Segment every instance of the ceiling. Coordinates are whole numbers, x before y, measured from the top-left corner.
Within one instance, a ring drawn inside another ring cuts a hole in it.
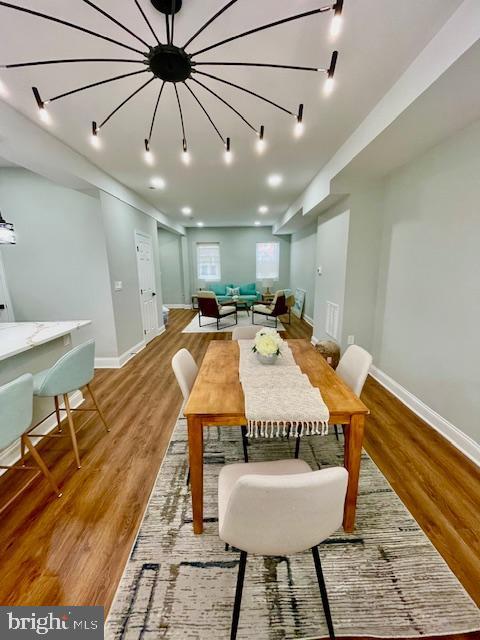
[[[291,204],[454,12],[461,0],[345,0],[343,32],[334,44],[329,37],[330,13],[293,22],[235,41],[199,56],[197,60],[257,62],[327,67],[334,47],[340,52],[334,93],[326,99],[322,92],[323,76],[312,73],[267,69],[211,67],[205,70],[257,91],[295,112],[302,101],[305,105],[305,136],[297,141],[293,137],[293,118],[235,89],[205,78],[205,83],[240,110],[256,127],[265,124],[269,150],[261,157],[254,152],[255,135],[237,116],[198,86],[197,93],[222,133],[232,139],[234,162],[229,168],[223,162],[223,146],[203,113],[185,88],[179,87],[192,163],[186,168],[180,158],[182,135],[173,86],[167,85],[161,101],[151,145],[157,164],[150,168],[143,162],[143,140],[147,135],[160,83],[155,81],[128,104],[102,129],[103,148],[98,152],[89,143],[91,120],[102,121],[119,103],[146,80],[142,77],[125,79],[60,100],[48,107],[54,122],[48,130],[179,223],[225,226],[252,224],[256,219],[271,225]],[[37,59],[83,57],[130,57],[130,51],[56,24],[0,7],[0,62],[4,64]],[[137,69],[135,65],[115,63],[89,63],[2,71],[1,77],[8,90],[7,102],[34,120],[38,120],[30,86],[37,85],[44,99],[85,84]],[[214,22],[191,46],[192,51],[258,25],[322,6],[318,0],[241,0]],[[142,49],[142,45],[84,3],[59,0],[43,0],[41,8],[32,0],[18,0],[18,5],[42,11],[76,23]],[[175,22],[175,42],[182,45],[227,0],[185,0]],[[154,40],[132,0],[119,3],[114,0],[97,0],[97,4],[152,44]],[[139,0],[161,39],[165,40],[164,18],[145,0]],[[274,172],[284,176],[283,184],[275,190],[267,186],[266,177]],[[160,176],[167,182],[165,190],[149,190],[151,177]],[[193,209],[193,219],[187,219],[179,210],[186,205]],[[268,205],[269,213],[261,216],[257,212],[259,205]]]

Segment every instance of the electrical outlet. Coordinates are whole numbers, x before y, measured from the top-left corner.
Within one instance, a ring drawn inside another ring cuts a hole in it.
[[[70,346],[71,342],[71,335],[69,334],[63,336],[63,345],[66,346]]]
[[[123,282],[121,281],[115,281],[114,284],[114,290],[117,291],[121,291],[123,288]]]
[[[354,345],[355,343],[355,336],[353,335],[349,335],[347,341],[349,346],[350,345]]]

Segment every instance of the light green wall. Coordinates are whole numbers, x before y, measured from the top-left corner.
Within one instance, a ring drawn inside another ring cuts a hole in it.
[[[117,355],[117,343],[109,279],[107,257],[100,212],[100,200],[73,190],[56,185],[44,178],[23,169],[7,168],[0,170],[0,209],[8,220],[14,223],[18,240],[17,245],[3,246],[1,250],[16,321],[46,321],[91,319],[93,323],[91,330],[96,339],[97,355],[108,357]]]
[[[183,264],[182,253],[182,236],[173,233],[163,229],[158,229],[159,256],[161,276],[163,300],[166,305],[185,305]]]
[[[290,236],[274,236],[271,231],[271,227],[238,227],[234,228],[216,228],[188,229],[187,236],[189,253],[191,289],[195,289],[197,285],[196,262],[196,242],[220,242],[221,262],[221,280],[225,283],[229,282],[242,284],[256,281],[256,242],[278,242],[280,246],[280,273],[279,282],[275,284],[273,288],[285,288],[289,286],[290,276]],[[260,283],[258,284],[261,291]]]
[[[135,231],[143,232],[151,237],[156,271],[155,275],[157,287],[157,306],[159,327],[163,326],[159,252],[158,249],[157,224],[154,219],[129,205],[105,192],[101,192],[102,217],[105,235],[111,283],[114,313],[117,335],[119,354],[123,354],[143,340],[143,328],[141,312],[135,238]],[[113,281],[122,281],[123,287],[121,291],[113,291]]]
[[[480,442],[480,341],[479,334],[480,302],[480,256],[479,252],[480,220],[480,122],[477,122],[389,177],[385,183],[384,220],[376,321],[374,360],[378,367],[477,442]]]
[[[317,248],[317,221],[296,233],[291,236],[291,245],[290,286],[293,290],[300,288],[306,291],[304,312],[307,317],[313,320],[315,299],[315,279],[317,264],[316,260]]]

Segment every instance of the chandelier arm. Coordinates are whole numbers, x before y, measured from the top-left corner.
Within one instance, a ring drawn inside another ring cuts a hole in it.
[[[104,35],[98,33],[64,20],[57,18],[53,16],[35,11],[24,7],[20,7],[4,1],[0,1],[0,5],[9,8],[54,22],[88,34],[112,43],[145,56],[145,53],[129,45],[123,43]]]
[[[148,48],[151,46],[144,40],[119,21],[114,17],[105,11],[89,0],[83,0],[85,3],[108,19],[129,34],[135,38]]]
[[[161,44],[150,22],[147,17],[138,1],[139,0],[134,0],[135,3],[138,9],[145,21],[154,37],[159,45]]]
[[[162,82],[162,83],[158,96],[152,119],[149,135],[148,140],[149,143],[152,137],[154,125],[156,117],[159,104],[165,84],[165,82]]]
[[[10,69],[11,68],[18,68],[34,66],[49,65],[69,63],[92,62],[107,62],[126,63],[145,64],[147,63],[141,60],[106,58],[82,58],[78,59],[69,59],[47,60],[8,64],[6,65],[0,65],[0,68]]]
[[[183,48],[184,49],[195,39],[213,22],[228,9],[239,0],[232,0],[229,2],[202,26],[184,45]]]
[[[148,72],[150,69],[143,69],[143,70],[117,76],[97,82],[89,84],[73,90],[53,97],[45,101],[45,104],[55,101],[74,94],[88,89],[122,79],[128,77]]]
[[[180,98],[178,93],[178,89],[177,88],[176,83],[174,83],[174,87],[178,106],[180,115],[181,124],[183,137],[184,149],[185,151],[187,138],[186,137],[184,121]]]
[[[274,102],[269,99],[246,88],[213,75],[203,72],[194,70],[196,74],[202,75],[216,80],[220,82],[238,89],[256,97],[263,101],[264,101],[271,105],[292,116],[296,116],[296,114],[284,107]]]
[[[327,71],[327,69],[312,67],[303,66],[285,65],[278,64],[258,63],[225,62],[205,62],[195,62],[193,66],[234,66],[257,67],[269,68],[282,69],[297,70],[308,71],[314,72]]]
[[[191,58],[222,45],[258,32],[269,29],[282,24],[329,11],[330,11],[334,8],[330,5],[325,7],[324,7],[299,14],[270,23],[255,28],[241,33],[208,46],[191,54]]]
[[[224,104],[241,118],[248,126],[251,129],[257,134],[259,134],[259,132],[241,113],[211,89],[210,88],[194,78],[191,79],[201,86]]]
[[[170,44],[173,44],[174,39],[174,35],[175,15],[175,10],[176,0],[172,0],[171,11],[171,29],[170,40]]]
[[[152,82],[156,79],[153,77],[137,89],[124,100],[119,106],[115,108],[99,126],[98,128],[101,129],[121,108],[135,96]]]
[[[216,132],[222,141],[224,145],[226,144],[226,140],[225,139],[215,124],[213,120],[199,99],[191,88],[187,83],[185,80],[184,83],[186,87],[190,92],[204,113],[214,128]]]
[[[170,26],[168,14],[165,14],[166,35],[167,39],[167,43],[170,44],[171,34],[170,30]]]

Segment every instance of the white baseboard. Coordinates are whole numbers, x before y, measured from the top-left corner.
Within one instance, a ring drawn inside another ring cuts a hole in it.
[[[130,360],[146,346],[143,340],[129,349],[118,357],[101,357],[95,358],[95,362],[94,365],[96,369],[120,369]],[[164,332],[165,328],[163,327],[163,331],[159,328],[157,335]]]
[[[314,326],[314,322],[312,318],[309,316],[305,314],[303,316],[303,320],[312,327]]]
[[[314,347],[315,346],[321,341],[315,336],[313,335],[312,334],[311,343]]]
[[[370,375],[424,421],[432,427],[471,460],[475,463],[480,466],[480,445],[447,420],[402,386],[385,373],[373,365],[370,370]]]
[[[165,306],[169,309],[191,309],[193,305],[189,304],[165,304]]]
[[[0,465],[10,466],[16,464],[20,459],[21,454],[20,445],[20,441],[18,440],[11,445],[0,454]],[[46,435],[52,431],[57,426],[56,415],[54,414],[45,419],[45,420],[36,427],[35,432],[39,434]],[[84,397],[80,390],[69,395],[71,407],[76,408],[84,402]],[[0,476],[8,470],[0,469]],[[39,441],[35,438],[33,438],[34,445]],[[62,402],[59,407],[64,410],[64,405]],[[53,398],[52,400],[52,410],[53,408]]]

